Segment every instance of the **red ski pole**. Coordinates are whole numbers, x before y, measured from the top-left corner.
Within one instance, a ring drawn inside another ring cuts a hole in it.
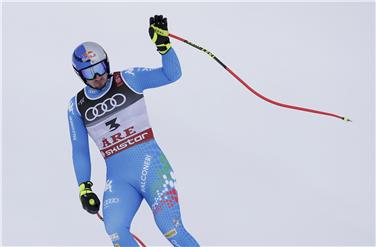
[[[327,112],[321,111],[316,110],[302,107],[290,105],[278,102],[268,98],[259,93],[251,87],[245,82],[228,67],[222,62],[212,53],[206,49],[199,46],[187,40],[173,34],[169,33],[169,36],[173,38],[183,42],[193,47],[206,53],[222,66],[225,69],[234,77],[241,83],[250,91],[260,98],[270,103],[278,106],[292,109],[297,110],[309,112],[317,114],[325,115],[341,119],[347,122],[352,122],[349,118],[335,114]]]

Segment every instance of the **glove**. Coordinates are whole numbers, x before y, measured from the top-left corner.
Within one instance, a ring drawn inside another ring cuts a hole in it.
[[[155,15],[154,17],[150,17],[150,22],[149,33],[150,37],[157,47],[157,51],[162,55],[168,52],[168,51],[171,47],[170,41],[168,35],[169,35],[167,25],[167,19],[166,16],[164,19],[162,15]]]
[[[88,182],[84,182],[79,185],[80,193],[80,198],[83,208],[87,211],[92,214],[96,214],[99,210],[100,205],[100,201],[97,196],[91,189],[91,188],[93,185],[94,184],[90,181],[86,181]]]

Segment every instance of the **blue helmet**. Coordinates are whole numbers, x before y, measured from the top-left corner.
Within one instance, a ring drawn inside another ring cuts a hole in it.
[[[88,78],[84,76],[83,71],[86,72],[85,68],[86,69],[91,67],[95,68],[102,64],[101,68],[103,68],[104,72],[110,74],[110,69],[107,55],[104,49],[98,44],[94,42],[84,42],[77,47],[74,51],[72,57],[72,63],[73,67],[76,72],[81,78],[85,83]],[[94,74],[95,77],[95,71]]]

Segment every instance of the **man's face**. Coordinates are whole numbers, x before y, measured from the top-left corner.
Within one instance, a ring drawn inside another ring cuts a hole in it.
[[[103,74],[102,76],[96,75],[94,79],[92,80],[88,80],[86,81],[91,87],[99,89],[103,87],[105,84],[108,78],[108,73]]]

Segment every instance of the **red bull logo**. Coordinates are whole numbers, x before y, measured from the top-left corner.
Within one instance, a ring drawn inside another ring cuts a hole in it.
[[[92,51],[88,51],[84,53],[83,56],[83,62],[85,62],[89,60],[92,60],[95,56],[96,58],[96,54]]]

